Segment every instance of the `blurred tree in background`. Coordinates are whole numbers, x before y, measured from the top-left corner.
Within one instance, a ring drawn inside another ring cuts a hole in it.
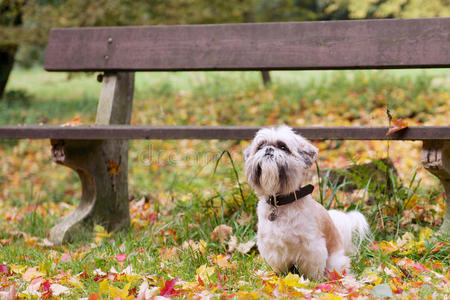
[[[0,5],[0,100],[2,96],[6,86],[9,75],[13,67],[16,53],[19,45],[22,42],[14,38],[14,31],[21,28],[22,24],[22,18],[23,6],[25,5],[25,1],[15,1],[1,0]]]
[[[323,0],[321,6],[323,9],[323,13],[324,19],[353,19],[376,18],[412,18],[435,17],[446,17],[450,16],[450,0],[363,0]]]
[[[14,61],[25,67],[29,67],[35,62],[42,62],[43,51],[50,28],[55,27],[115,26],[134,25],[229,23],[322,20],[359,18],[388,18],[399,17],[404,18],[450,16],[450,0],[290,0],[130,0],[0,0],[0,99],[2,94]]]

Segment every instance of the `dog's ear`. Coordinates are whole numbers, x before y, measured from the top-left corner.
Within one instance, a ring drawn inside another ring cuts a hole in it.
[[[297,151],[303,160],[306,168],[310,168],[315,161],[316,161],[318,153],[318,148],[317,148],[302,137],[298,136],[298,137],[297,141],[298,145]]]
[[[244,156],[244,161],[246,161],[250,155],[250,149],[251,145],[249,146],[245,149],[244,150],[243,152]]]

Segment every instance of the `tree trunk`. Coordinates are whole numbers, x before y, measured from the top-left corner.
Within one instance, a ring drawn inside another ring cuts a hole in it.
[[[18,47],[17,41],[2,40],[0,43],[0,102],[3,98],[3,96],[8,80],[10,74],[14,65],[15,57]],[[15,0],[5,1],[1,0],[0,3],[0,26],[11,27],[20,27],[23,23],[22,16],[23,8],[26,4],[28,0]]]
[[[8,80],[10,74],[12,70],[14,64],[14,60],[17,49],[17,45],[0,45],[0,101],[3,97],[3,96]]]

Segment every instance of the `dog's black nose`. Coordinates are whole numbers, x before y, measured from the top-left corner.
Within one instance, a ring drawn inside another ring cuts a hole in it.
[[[272,155],[274,152],[274,148],[271,146],[270,146],[266,148],[265,151],[265,155]]]

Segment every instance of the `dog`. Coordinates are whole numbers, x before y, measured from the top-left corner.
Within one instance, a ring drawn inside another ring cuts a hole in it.
[[[353,211],[346,213],[335,210],[328,211],[311,197],[311,193],[314,188],[311,184],[301,187],[306,171],[312,166],[318,156],[318,149],[301,136],[295,133],[290,127],[284,125],[279,127],[264,128],[258,131],[252,143],[244,150],[245,172],[249,184],[254,190],[259,199],[257,209],[258,223],[257,230],[257,245],[261,256],[270,266],[274,271],[285,274],[289,271],[296,271],[312,279],[320,279],[325,277],[328,272],[335,270],[341,273],[350,274],[350,259],[347,255],[354,254],[358,245],[355,241],[355,237],[361,242],[369,235],[369,227],[365,217],[359,211]]]

